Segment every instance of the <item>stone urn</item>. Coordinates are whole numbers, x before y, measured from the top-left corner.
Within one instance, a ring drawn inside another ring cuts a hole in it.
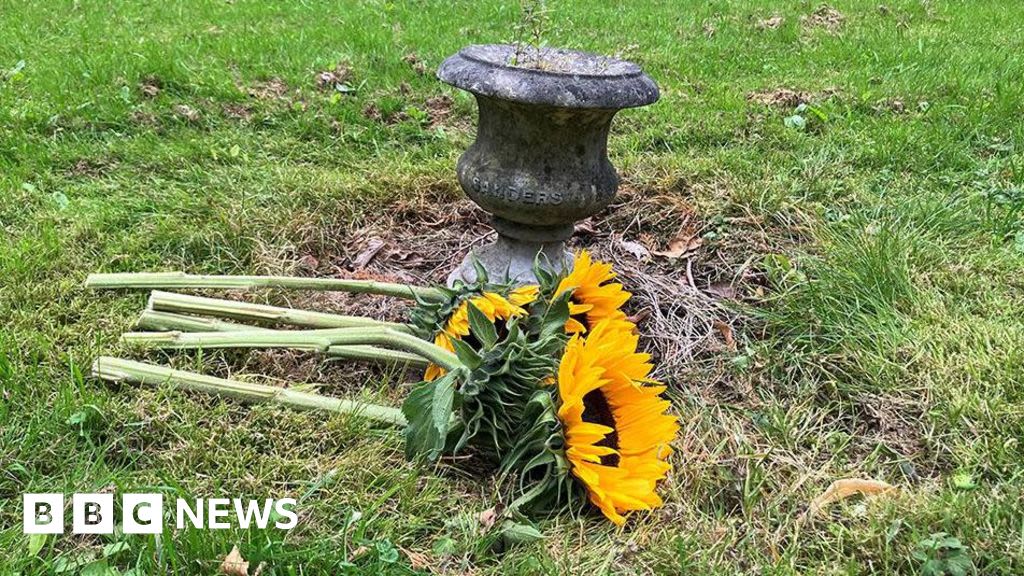
[[[472,45],[445,60],[437,72],[438,79],[475,95],[479,111],[477,138],[457,162],[459,184],[470,199],[493,216],[493,226],[499,235],[495,243],[473,250],[449,277],[449,285],[457,280],[472,281],[476,278],[475,261],[482,265],[491,281],[525,283],[536,280],[532,270],[535,259],[556,272],[572,264],[564,244],[574,231],[574,223],[603,210],[615,197],[619,179],[607,156],[607,140],[612,119],[620,109],[648,105],[660,98],[657,86],[636,64],[605,56],[560,49],[519,48],[509,45]]]

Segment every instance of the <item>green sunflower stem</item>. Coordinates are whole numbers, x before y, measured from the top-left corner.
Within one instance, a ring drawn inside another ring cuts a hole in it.
[[[225,379],[128,360],[110,357],[100,357],[93,363],[92,372],[95,377],[108,381],[132,383],[153,386],[169,385],[177,389],[196,391],[253,403],[271,403],[299,409],[315,409],[350,414],[359,414],[379,422],[404,427],[407,423],[400,409],[355,401],[326,397],[321,395],[270,386]]]
[[[273,330],[209,318],[202,318],[167,312],[144,310],[137,323],[138,328],[161,331],[208,332],[229,332],[258,330],[269,331]],[[348,346],[330,346],[325,353],[328,357],[364,360],[384,361],[389,363],[404,364],[425,368],[429,363],[423,358],[415,354],[366,345],[350,345]]]
[[[369,318],[310,311],[228,300],[153,290],[149,300],[149,308],[158,311],[213,316],[245,321],[262,321],[311,328],[341,328],[363,326],[382,326],[405,332],[411,332],[411,327],[405,324],[379,321]]]
[[[122,339],[127,342],[168,349],[257,348],[288,348],[328,352],[331,347],[339,345],[375,345],[390,348],[395,348],[416,354],[444,368],[451,370],[462,366],[455,354],[412,335],[378,327],[355,327],[330,329],[285,331],[262,329],[219,332],[185,333],[176,331],[152,333],[141,332],[123,334]]]
[[[276,288],[306,290],[340,291],[354,293],[367,293],[413,299],[442,300],[442,293],[434,288],[366,280],[272,276],[240,276],[192,275],[181,272],[164,272],[162,273],[124,273],[92,274],[87,277],[85,287],[95,289],[115,289],[138,288],[158,289],[181,288],[245,289],[264,288]]]

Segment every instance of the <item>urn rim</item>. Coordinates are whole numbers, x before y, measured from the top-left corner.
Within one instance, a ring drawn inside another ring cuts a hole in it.
[[[646,105],[657,101],[660,95],[656,84],[637,64],[616,58],[580,51],[557,48],[529,48],[517,50],[515,46],[504,44],[469,45],[443,62],[437,72],[438,78],[444,82],[477,95],[526,104],[545,105],[566,108],[594,108],[615,110]],[[510,61],[516,54],[543,64],[544,68],[512,65]]]

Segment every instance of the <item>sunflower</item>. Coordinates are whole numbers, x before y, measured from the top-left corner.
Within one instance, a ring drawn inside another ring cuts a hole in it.
[[[572,334],[585,332],[601,321],[608,319],[617,322],[620,326],[632,331],[633,325],[627,318],[621,307],[632,295],[625,291],[621,283],[611,281],[617,277],[610,264],[592,260],[587,250],[583,250],[575,257],[572,271],[560,281],[555,290],[556,296],[567,290],[572,290],[569,306],[570,317],[566,324],[566,332]]]
[[[666,460],[671,452],[670,445],[678,430],[677,418],[665,413],[671,403],[662,397],[665,387],[647,377],[652,368],[648,354],[636,353],[637,337],[630,332],[617,329],[613,321],[605,320],[594,325],[586,339],[575,333],[569,341],[558,370],[559,419],[562,424],[568,461],[572,473],[585,487],[589,500],[617,525],[623,525],[627,511],[655,508],[663,503],[656,491],[656,485],[672,467]]]
[[[455,351],[451,339],[462,339],[470,334],[470,327],[468,317],[468,303],[473,303],[491,322],[506,321],[516,317],[526,315],[527,311],[522,307],[536,299],[539,288],[535,285],[527,285],[515,289],[510,292],[507,298],[492,292],[487,292],[462,302],[451,315],[443,329],[435,335],[434,344],[451,352]],[[445,369],[432,364],[427,367],[424,376],[424,380],[431,381],[445,374]]]

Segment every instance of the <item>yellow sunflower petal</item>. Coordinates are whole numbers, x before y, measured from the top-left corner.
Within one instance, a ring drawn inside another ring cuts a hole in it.
[[[614,523],[621,525],[629,511],[652,509],[663,504],[656,491],[657,485],[672,470],[667,458],[679,428],[677,419],[668,412],[671,403],[662,396],[665,387],[645,383],[651,368],[648,355],[636,352],[638,340],[631,330],[624,330],[611,319],[595,324],[586,337],[576,333],[571,337],[559,366],[557,382],[560,402],[558,412],[563,428],[566,444],[566,453],[572,473],[586,488],[590,502]],[[600,394],[604,402],[591,394]]]

